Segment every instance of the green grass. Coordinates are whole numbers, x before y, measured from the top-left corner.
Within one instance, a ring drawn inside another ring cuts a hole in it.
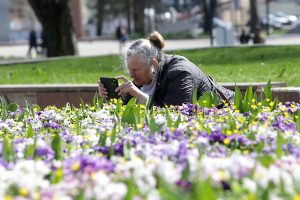
[[[179,54],[185,56],[197,65],[206,73],[212,76],[219,82],[266,82],[269,80],[287,82],[289,86],[300,86],[300,46],[283,46],[253,47],[222,48],[212,48],[192,50],[185,50],[168,52],[174,54]],[[49,83],[96,83],[100,76],[114,76],[124,74],[124,70],[121,66],[121,60],[119,56],[114,55],[103,56],[88,58],[63,59],[55,61],[42,62],[33,64],[18,64],[14,65],[0,66],[0,84],[16,84]]]

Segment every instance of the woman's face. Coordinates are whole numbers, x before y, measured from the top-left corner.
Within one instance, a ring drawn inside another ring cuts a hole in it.
[[[151,83],[152,79],[152,72],[151,68],[141,61],[140,57],[136,55],[132,55],[134,56],[130,56],[127,60],[127,65],[129,72],[130,76],[134,79],[134,82],[137,86],[148,85]]]

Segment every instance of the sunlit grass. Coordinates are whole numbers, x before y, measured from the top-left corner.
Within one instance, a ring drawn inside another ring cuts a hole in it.
[[[170,52],[168,53],[179,54],[185,56],[197,65],[206,73],[214,77],[219,82],[266,82],[269,80],[287,82],[289,86],[300,86],[300,77],[299,73],[300,61],[300,46],[270,46],[268,47],[248,47],[226,48],[211,48],[192,50],[185,50]],[[118,55],[112,55],[108,56],[104,56],[85,58],[64,59],[53,61],[43,62],[31,64],[20,64],[4,66],[0,66],[0,84],[15,84],[48,83],[96,83],[100,76],[116,76],[125,73],[122,67],[121,60]]]

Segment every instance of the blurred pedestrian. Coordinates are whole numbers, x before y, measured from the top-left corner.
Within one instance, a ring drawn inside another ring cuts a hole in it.
[[[239,39],[241,44],[248,44],[251,38],[251,37],[248,33],[247,34],[245,29],[244,29],[242,29],[241,34]]]
[[[27,55],[32,57],[31,51],[33,47],[35,50],[37,55],[39,53],[38,51],[37,40],[36,31],[33,29],[31,29],[29,33],[28,41],[29,43],[29,48],[27,54]]]
[[[128,39],[127,29],[121,25],[119,25],[116,29],[116,36],[119,42],[119,52],[121,53],[124,46]]]

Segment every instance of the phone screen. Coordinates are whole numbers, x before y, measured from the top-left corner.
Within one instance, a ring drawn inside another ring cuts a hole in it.
[[[100,80],[102,84],[103,84],[106,89],[108,93],[108,97],[109,99],[116,98],[118,99],[120,97],[115,91],[115,90],[118,86],[118,82],[117,79],[113,78],[105,77],[100,77]]]

